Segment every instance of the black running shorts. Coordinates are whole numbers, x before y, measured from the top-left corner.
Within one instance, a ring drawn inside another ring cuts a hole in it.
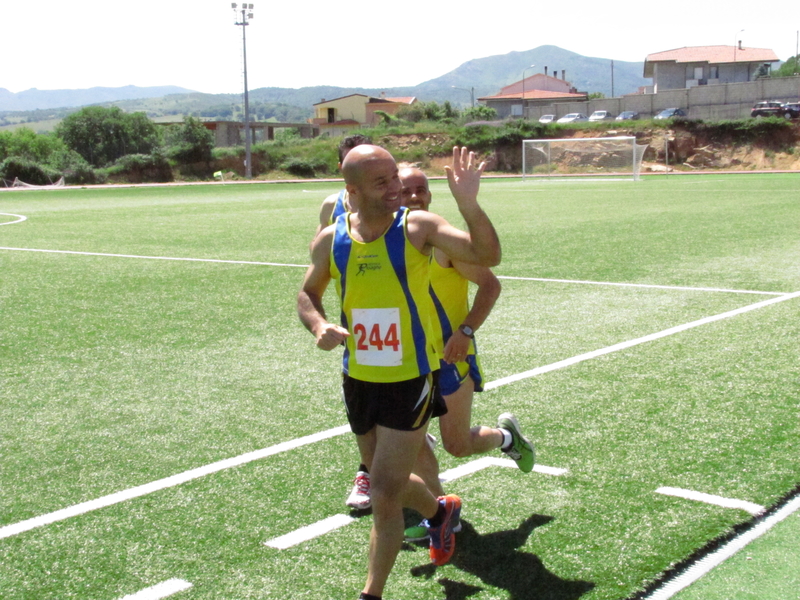
[[[406,381],[387,383],[366,382],[343,375],[344,402],[351,430],[357,435],[364,435],[377,425],[392,429],[404,431],[412,431],[420,428],[433,416],[439,416],[448,412],[438,386],[438,371]]]

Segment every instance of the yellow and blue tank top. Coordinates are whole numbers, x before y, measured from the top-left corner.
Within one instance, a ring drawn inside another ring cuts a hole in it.
[[[339,193],[336,200],[330,218],[329,216],[328,225],[333,224],[339,216],[348,212],[347,204],[348,194],[346,189],[342,189]]]
[[[453,332],[464,320],[469,312],[469,281],[465,278],[453,267],[444,268],[435,259],[433,251],[430,257],[430,294],[434,308],[433,318],[434,322],[434,348],[443,349]],[[468,354],[475,354],[474,340],[471,340]]]
[[[431,301],[429,293],[429,257],[419,252],[409,241],[407,235],[407,209],[401,208],[395,215],[392,223],[380,238],[368,243],[359,242],[351,236],[349,214],[337,218],[331,253],[331,271],[341,303],[341,324],[352,334],[347,338],[343,361],[343,372],[356,379],[372,382],[392,382],[405,381],[428,373],[438,368],[439,358],[432,343]]]

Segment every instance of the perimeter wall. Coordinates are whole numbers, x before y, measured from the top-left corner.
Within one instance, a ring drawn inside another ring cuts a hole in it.
[[[706,85],[683,89],[667,90],[651,94],[641,94],[612,98],[599,99],[582,102],[569,102],[526,106],[527,118],[534,120],[545,114],[552,114],[559,118],[569,113],[578,112],[589,115],[596,110],[606,110],[616,115],[624,111],[634,111],[639,113],[642,118],[652,117],[663,109],[677,107],[686,110],[689,118],[707,120],[722,120],[746,118],[750,116],[750,110],[755,103],[762,100],[776,100],[784,102],[800,102],[800,76],[781,78],[763,78],[752,82]]]

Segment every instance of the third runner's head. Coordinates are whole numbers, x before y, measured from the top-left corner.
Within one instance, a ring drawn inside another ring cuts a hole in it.
[[[432,196],[429,188],[427,176],[419,169],[414,167],[407,167],[400,170],[399,174],[400,182],[402,183],[401,204],[412,210],[427,210],[431,202]]]

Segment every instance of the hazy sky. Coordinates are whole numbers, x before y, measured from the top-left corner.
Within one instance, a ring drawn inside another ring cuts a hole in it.
[[[752,1],[670,0],[543,2],[515,0],[461,3],[441,0],[410,0],[380,3],[373,0],[266,2],[254,1],[254,20],[247,28],[248,87],[300,87],[318,85],[353,86],[373,88],[415,85],[444,74],[469,60],[552,44],[583,55],[625,61],[643,61],[647,54],[686,46],[733,45],[740,37],[745,47],[772,48],[782,61],[796,54],[799,12],[768,3],[762,11]],[[240,93],[242,89],[242,27],[236,27],[231,3],[223,0],[161,1],[40,0],[31,4],[6,0],[0,12],[3,27],[0,36],[0,87],[15,93],[35,87],[42,90],[102,87],[175,85],[207,93]]]

